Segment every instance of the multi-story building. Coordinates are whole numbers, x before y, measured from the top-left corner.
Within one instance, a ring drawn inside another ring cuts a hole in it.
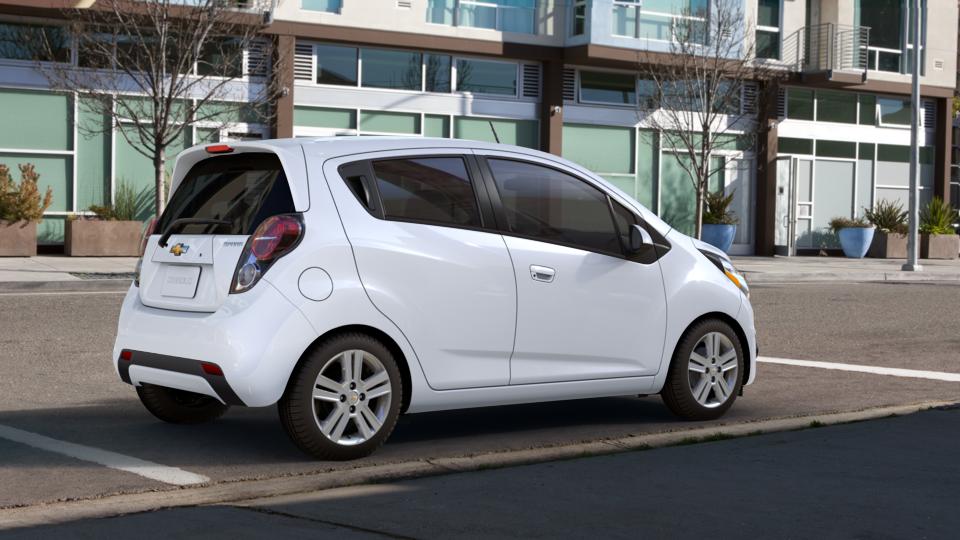
[[[638,67],[638,51],[669,53],[673,27],[683,18],[708,19],[720,0],[278,0],[269,5],[271,23],[266,31],[280,53],[295,60],[270,73],[291,90],[277,104],[277,120],[270,126],[237,122],[215,133],[198,125],[181,145],[218,138],[391,134],[493,140],[536,148],[558,154],[591,168],[683,230],[691,230],[695,193],[672,148],[665,148],[636,107],[647,86]],[[743,10],[745,27],[756,40],[759,61],[783,74],[776,83],[746,84],[740,106],[755,116],[762,133],[754,147],[721,150],[711,157],[725,169],[720,182],[736,194],[734,208],[740,219],[734,252],[768,254],[832,246],[826,226],[831,217],[858,215],[881,199],[907,200],[910,107],[909,60],[914,43],[907,21],[911,0],[730,0]],[[120,179],[152,186],[149,162],[113,133],[87,138],[77,133],[77,96],[49,93],[30,62],[16,57],[16,47],[3,46],[4,28],[20,24],[56,24],[56,10],[22,6],[62,2],[0,1],[0,114],[13,129],[0,130],[0,163],[27,160],[37,163],[46,184],[54,186],[56,202],[40,231],[42,242],[61,242],[63,215],[108,199]],[[924,1],[924,32],[920,35],[923,107],[921,201],[950,190],[951,102],[956,82],[958,3],[951,0]],[[244,84],[263,84],[259,73],[244,74]],[[75,51],[63,58],[77,61]]]

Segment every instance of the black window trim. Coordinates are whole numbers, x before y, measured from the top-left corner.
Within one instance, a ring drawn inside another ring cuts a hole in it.
[[[491,233],[499,233],[491,203],[491,197],[481,179],[481,170],[473,154],[457,153],[412,153],[374,158],[361,159],[343,164],[338,167],[338,173],[349,191],[354,192],[347,183],[347,177],[344,173],[354,168],[367,170],[363,174],[364,185],[371,197],[371,204],[367,207],[355,196],[356,202],[375,218],[385,221],[443,227]],[[399,160],[426,159],[432,158],[458,158],[463,160],[474,195],[474,200],[477,205],[480,225],[476,226],[416,219],[411,219],[386,216],[374,168],[375,162]]]
[[[669,242],[637,213],[627,205],[613,199],[606,190],[578,174],[556,166],[538,161],[533,161],[520,157],[508,156],[497,154],[475,154],[483,175],[483,180],[490,195],[491,203],[497,223],[497,230],[501,235],[526,239],[575,249],[583,251],[644,264],[655,262],[667,252],[670,248]],[[572,177],[599,191],[606,198],[608,209],[614,230],[617,234],[617,243],[622,247],[619,253],[589,249],[582,245],[542,238],[537,236],[521,234],[511,231],[507,224],[506,215],[488,159],[494,159],[519,162],[530,165],[541,166]],[[612,202],[616,202],[628,210],[640,225],[651,234],[656,244],[662,243],[665,249],[656,248],[656,256],[653,261],[648,262],[639,260],[635,257],[627,254],[626,247],[622,245],[622,240],[613,211]]]

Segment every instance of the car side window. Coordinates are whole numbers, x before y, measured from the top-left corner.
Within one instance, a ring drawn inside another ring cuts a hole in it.
[[[618,255],[622,255],[622,250],[606,194],[575,176],[547,167],[527,162],[513,160],[488,158],[488,163],[493,175],[510,231],[517,234],[549,242],[568,245],[581,249]]]
[[[388,219],[395,219],[433,224],[473,227],[481,227],[480,211],[465,161],[460,157],[420,157],[379,160],[372,162],[384,215]]]

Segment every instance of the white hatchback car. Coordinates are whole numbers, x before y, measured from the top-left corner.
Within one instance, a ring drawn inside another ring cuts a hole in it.
[[[181,154],[176,162],[168,207],[145,235],[138,275],[123,301],[113,359],[121,380],[134,385],[146,409],[167,422],[196,423],[217,418],[231,405],[258,407],[279,403],[280,419],[293,441],[308,454],[323,459],[351,459],[369,454],[388,438],[400,413],[606,396],[661,394],[667,406],[680,417],[700,420],[720,417],[754,378],[757,347],[747,284],[722,252],[678,232],[615,187],[585,169],[553,155],[510,146],[449,139],[368,137],[261,141],[194,147]]]

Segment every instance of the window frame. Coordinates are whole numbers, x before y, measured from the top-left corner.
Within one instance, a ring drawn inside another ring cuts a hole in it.
[[[415,152],[355,160],[338,166],[337,171],[346,188],[350,191],[357,203],[376,219],[383,221],[459,229],[483,232],[499,232],[490,204],[490,198],[475,156],[464,153],[423,153]],[[480,222],[478,226],[466,225],[387,216],[385,210],[374,167],[375,163],[385,161],[429,159],[432,158],[449,159],[453,158],[463,160],[477,206]],[[348,182],[347,176],[353,176],[358,173],[363,175],[362,183],[370,198],[370,203],[366,205],[358,198]]]
[[[777,22],[778,26],[775,27],[766,25],[760,25],[759,22],[755,25],[754,38],[755,48],[754,55],[756,59],[768,61],[782,61],[783,49],[783,36],[782,31],[783,27],[784,9],[783,0],[777,0],[778,4]],[[770,57],[757,55],[756,44],[759,41],[756,36],[761,33],[772,35],[776,34],[776,56]]]
[[[483,153],[476,156],[481,169],[500,234],[507,236],[526,239],[553,245],[557,245],[592,253],[627,260],[632,260],[623,245],[611,203],[612,197],[602,186],[592,181],[585,179],[582,175],[553,164],[546,163],[529,159],[525,156],[511,156],[500,154]],[[498,190],[492,169],[488,163],[490,159],[519,162],[523,164],[542,167],[573,178],[596,190],[605,198],[608,213],[620,252],[603,251],[578,244],[514,232],[509,227],[503,202]],[[646,229],[650,229],[642,218],[626,204],[617,200],[616,202],[627,208]]]

